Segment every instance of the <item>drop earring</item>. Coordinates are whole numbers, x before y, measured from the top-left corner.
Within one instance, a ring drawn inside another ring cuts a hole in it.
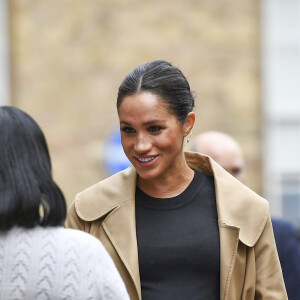
[[[191,130],[187,137],[187,143],[189,143],[192,137],[192,132]]]

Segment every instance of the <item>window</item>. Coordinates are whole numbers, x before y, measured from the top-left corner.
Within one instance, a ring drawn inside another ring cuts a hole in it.
[[[270,210],[272,215],[285,218],[293,222],[300,228],[300,0],[263,0],[261,17],[262,31],[262,96],[263,118],[263,178],[264,196],[270,201]]]

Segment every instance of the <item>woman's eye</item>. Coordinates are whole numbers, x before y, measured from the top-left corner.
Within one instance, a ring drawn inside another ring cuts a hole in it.
[[[148,129],[152,132],[159,132],[162,128],[163,127],[157,126],[152,126]]]
[[[121,132],[122,131],[126,133],[134,133],[135,132],[133,128],[129,127],[123,127],[125,128],[121,128]]]

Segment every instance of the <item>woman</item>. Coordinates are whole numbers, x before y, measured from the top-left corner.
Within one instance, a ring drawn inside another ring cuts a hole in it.
[[[112,257],[125,283],[132,300],[183,299],[228,299],[287,299],[269,216],[268,203],[236,180],[210,158],[196,153],[183,153],[183,144],[185,137],[189,138],[196,117],[192,111],[194,106],[194,99],[188,83],[181,71],[165,61],[154,61],[139,66],[127,75],[119,88],[117,103],[123,149],[133,166],[104,180],[78,194],[68,213],[66,226],[83,230],[90,233],[101,240]]]
[[[110,257],[100,242],[95,238],[83,232],[62,227],[66,214],[66,205],[63,195],[58,187],[52,179],[50,158],[44,136],[38,125],[29,115],[14,107],[4,106],[0,108],[0,263],[0,299],[6,300],[15,299],[75,299],[116,299],[125,300],[129,299],[124,285]]]

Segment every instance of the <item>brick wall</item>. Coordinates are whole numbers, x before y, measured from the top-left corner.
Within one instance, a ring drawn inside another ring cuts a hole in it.
[[[12,103],[30,113],[40,124],[46,134],[52,158],[55,179],[64,192],[69,203],[76,193],[103,178],[107,175],[100,163],[100,148],[103,140],[117,123],[117,117],[115,105],[118,86],[125,75],[138,64],[155,59],[165,59],[177,66],[184,72],[197,96],[196,109],[197,119],[193,135],[208,129],[221,130],[233,135],[241,144],[245,152],[248,165],[248,185],[260,194],[261,188],[261,162],[259,76],[259,1],[218,0],[171,0],[159,1],[117,0],[89,1],[71,0],[10,0],[10,7],[12,86]]]

